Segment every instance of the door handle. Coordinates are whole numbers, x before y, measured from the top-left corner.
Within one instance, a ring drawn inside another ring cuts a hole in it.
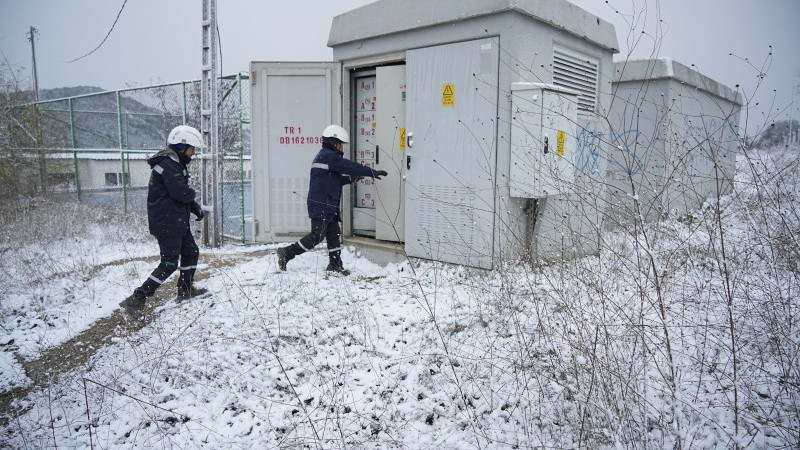
[[[407,166],[407,170],[410,170],[411,166],[411,155],[407,155],[407,162],[406,160]]]
[[[379,147],[380,146],[376,145],[375,150],[375,164],[378,165],[379,165]]]

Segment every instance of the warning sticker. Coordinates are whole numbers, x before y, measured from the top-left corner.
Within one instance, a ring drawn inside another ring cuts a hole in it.
[[[399,139],[399,146],[400,150],[405,150],[406,148],[406,129],[404,128],[400,128],[399,133],[400,134]]]
[[[564,130],[558,130],[557,137],[557,155],[562,156],[564,155],[564,151],[566,135]]]
[[[443,85],[442,94],[442,102],[443,106],[454,106],[454,84],[447,84]]]

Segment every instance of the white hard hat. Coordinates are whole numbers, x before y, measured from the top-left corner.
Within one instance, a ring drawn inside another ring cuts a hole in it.
[[[185,125],[179,125],[172,129],[169,134],[167,141],[168,145],[183,144],[187,144],[192,147],[199,149],[204,147],[201,133],[195,128]]]
[[[328,125],[323,132],[322,137],[332,137],[337,139],[344,143],[349,143],[349,134],[345,129],[340,126],[336,125]]]

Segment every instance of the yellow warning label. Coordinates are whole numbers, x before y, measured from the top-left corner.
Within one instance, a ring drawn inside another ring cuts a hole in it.
[[[443,106],[454,106],[454,84],[443,85],[442,96],[442,102]]]
[[[565,142],[566,136],[565,131],[561,130],[558,130],[557,137],[557,155],[562,156],[564,155]]]
[[[399,133],[400,133],[399,142],[399,146],[400,150],[405,150],[406,146],[406,129],[404,128],[400,128]]]

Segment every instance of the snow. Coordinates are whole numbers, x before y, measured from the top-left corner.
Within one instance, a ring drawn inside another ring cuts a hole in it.
[[[151,312],[154,319],[141,329],[119,323],[105,341],[83,340],[79,347],[90,355],[86,363],[56,373],[26,375],[19,358],[31,362],[119,312],[118,305],[156,266],[157,246],[141,223],[136,234],[130,228],[89,224],[56,239],[52,245],[3,243],[0,357],[2,390],[23,390],[4,414],[0,440],[4,447],[321,448],[671,448],[679,441],[684,448],[792,448],[798,445],[800,327],[797,322],[798,302],[797,232],[799,182],[797,151],[760,152],[741,162],[735,192],[720,200],[723,228],[716,226],[713,201],[688,221],[667,221],[646,227],[650,240],[619,231],[604,234],[601,254],[536,268],[509,261],[491,272],[413,259],[379,266],[348,245],[342,255],[351,276],[326,275],[327,256],[321,248],[290,261],[287,273],[277,271],[275,245],[201,249],[200,282],[212,295],[179,303],[171,299]],[[737,345],[737,371],[732,371],[731,316]],[[726,257],[720,255],[720,230],[724,230]],[[658,277],[651,273],[647,258],[655,257]],[[174,290],[174,277],[161,290]]]

